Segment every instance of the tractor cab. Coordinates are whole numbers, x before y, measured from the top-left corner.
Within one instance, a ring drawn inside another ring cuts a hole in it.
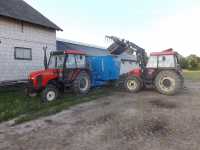
[[[156,69],[161,68],[180,69],[180,66],[177,52],[174,52],[173,49],[167,49],[169,50],[165,50],[161,52],[153,52],[151,53],[147,64],[147,68],[152,68]]]
[[[86,55],[84,52],[75,50],[65,50],[67,51],[57,52],[52,52],[50,55],[49,61],[48,64],[48,69],[57,69],[59,73],[59,79],[65,81],[65,82],[69,81],[69,82],[73,80],[73,78],[77,72],[78,71],[82,69],[86,69],[87,68],[86,63]]]
[[[84,52],[76,50],[65,50],[67,51],[57,52],[52,52],[49,59],[48,65],[48,69],[56,69],[58,73],[58,81],[64,83],[62,84],[66,87],[71,87],[73,83],[77,78],[81,72],[88,73],[89,75],[89,70],[87,66],[86,59],[86,55]],[[90,82],[88,80],[90,79],[86,78],[88,79],[82,78],[84,79],[80,81],[81,83],[80,87],[79,87],[80,89],[85,87],[86,86],[86,82]]]
[[[63,69],[65,68],[70,69],[85,68],[86,66],[86,61],[85,56],[86,54],[84,52],[75,50],[65,50],[67,51],[57,52],[59,51],[53,52],[51,52],[48,64],[48,69]]]

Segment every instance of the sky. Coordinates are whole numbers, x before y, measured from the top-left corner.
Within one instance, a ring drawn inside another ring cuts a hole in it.
[[[105,40],[105,35],[111,35],[126,39],[144,48],[147,52],[160,51],[170,48],[172,48],[184,56],[187,56],[191,54],[195,54],[200,56],[200,0],[24,0],[64,30],[63,32],[57,32],[57,37],[80,42],[106,47],[111,43]]]

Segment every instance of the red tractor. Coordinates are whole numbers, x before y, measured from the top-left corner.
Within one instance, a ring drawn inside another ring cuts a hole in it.
[[[29,74],[29,81],[30,83],[27,89],[27,92],[29,96],[33,94],[35,95],[37,93],[42,92],[42,96],[44,101],[52,101],[56,99],[59,95],[59,92],[63,92],[67,88],[71,88],[75,93],[82,94],[86,94],[89,90],[91,86],[90,73],[86,63],[86,58],[85,53],[81,51],[71,50],[69,50],[65,51],[61,51],[51,52],[50,57],[48,63],[45,62],[45,70],[36,71]],[[47,60],[46,57],[46,51],[45,53],[45,59],[43,60]]]
[[[179,60],[179,56],[178,53],[173,51],[173,49],[169,49],[161,52],[155,52],[151,53],[149,58],[148,59],[144,49],[141,48],[135,44],[131,42],[124,40],[122,40],[116,37],[111,36],[111,37],[107,36],[107,38],[108,38],[114,41],[114,42],[108,49],[112,55],[119,55],[127,50],[130,54],[130,52],[135,55],[136,55],[137,59],[137,63],[139,64],[139,68],[136,68],[132,70],[126,74],[123,82],[123,86],[129,91],[132,92],[136,92],[140,91],[143,87],[154,87],[161,93],[167,95],[173,95],[177,93],[183,86],[184,80]]]

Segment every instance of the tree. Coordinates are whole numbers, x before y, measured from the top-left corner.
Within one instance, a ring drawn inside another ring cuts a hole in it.
[[[187,57],[188,70],[189,69],[193,69],[191,70],[198,69],[200,62],[200,58],[198,56],[194,55],[191,55]]]
[[[188,69],[188,63],[187,58],[183,57],[180,57],[180,62],[181,68],[186,69]]]

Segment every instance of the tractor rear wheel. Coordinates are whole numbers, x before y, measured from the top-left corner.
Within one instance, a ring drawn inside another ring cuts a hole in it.
[[[47,87],[43,90],[42,95],[43,101],[46,102],[50,102],[56,100],[58,97],[58,89],[53,85],[47,85]]]
[[[157,90],[162,94],[169,95],[173,95],[177,93],[182,87],[182,82],[180,74],[179,76],[175,71],[171,71],[167,70],[169,71],[162,71],[157,75],[155,79],[155,83],[154,83]]]
[[[89,74],[87,72],[83,71],[76,77],[76,78],[73,83],[73,91],[77,94],[87,94],[89,91],[91,87],[91,83]]]
[[[141,89],[142,85],[141,81],[136,77],[129,77],[125,80],[124,85],[125,89],[129,92],[135,93],[139,91]]]

